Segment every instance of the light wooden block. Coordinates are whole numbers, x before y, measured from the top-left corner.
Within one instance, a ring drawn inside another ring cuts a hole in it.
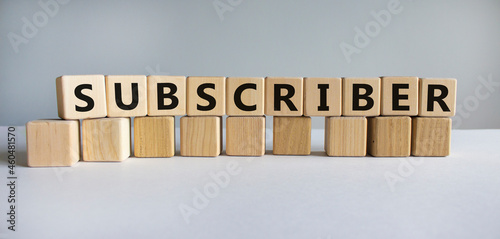
[[[366,156],[367,140],[367,119],[364,117],[325,117],[325,150],[328,156],[346,156],[357,157]]]
[[[303,78],[299,77],[266,77],[265,82],[265,114],[269,116],[303,116]]]
[[[174,116],[162,116],[154,117],[149,116],[145,117],[134,117],[134,153],[135,157],[172,157],[175,153],[175,139]]]
[[[169,116],[186,115],[186,76],[147,76],[147,90],[148,116]]]
[[[80,135],[79,120],[34,120],[36,121],[31,121],[26,124],[27,156],[27,163],[29,167],[41,167],[64,166],[71,166],[77,163],[80,158]]]
[[[418,113],[418,81],[419,81],[418,77],[382,77],[381,80],[381,115],[394,116],[416,116]]]
[[[343,78],[343,96],[343,116],[376,116],[380,115],[380,78]]]
[[[304,78],[304,116],[340,116],[342,113],[342,82],[341,78],[311,78],[307,77],[309,78]]]
[[[230,116],[226,118],[226,154],[232,156],[261,156],[265,154],[265,116],[249,117],[232,117]]]
[[[181,143],[181,156],[217,157],[221,151],[222,137],[221,130],[221,117],[215,116],[201,116],[195,117],[185,116],[180,119],[180,129],[181,133],[180,137]]]
[[[106,92],[104,75],[64,75],[56,79],[57,102],[58,108],[58,114],[61,119],[74,119],[97,118],[104,117],[107,115],[106,96]]]
[[[228,77],[226,80],[226,114],[229,116],[260,116],[264,115],[264,100],[265,96],[264,91],[264,78],[256,77]]]
[[[412,150],[411,154],[414,156],[446,156],[450,155],[451,141],[452,119],[448,118],[418,117],[417,117],[412,118]]]
[[[411,145],[411,118],[407,116],[390,116],[386,117],[378,117],[368,118],[368,125],[367,150],[368,154],[378,157],[406,157],[410,155]]]
[[[418,116],[441,117],[451,117],[455,115],[456,103],[456,86],[457,82],[456,79],[446,78],[423,78],[420,79],[419,112]]]
[[[311,118],[307,116],[289,117],[290,116],[285,117],[275,116],[273,119],[273,154],[278,155],[309,155],[311,151]]]
[[[131,149],[130,118],[103,118],[101,119],[87,119],[82,121],[82,141],[83,161],[122,161],[126,159],[130,156]]]
[[[146,76],[142,75],[106,75],[107,108],[108,112],[108,117],[128,117],[143,116],[147,115],[147,83]]]
[[[192,116],[224,116],[226,107],[225,106],[226,101],[225,96],[225,77],[195,77],[191,76],[187,78],[187,115]]]

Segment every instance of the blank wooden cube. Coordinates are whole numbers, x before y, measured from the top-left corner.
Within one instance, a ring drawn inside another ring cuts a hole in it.
[[[342,113],[342,82],[341,78],[304,78],[304,116],[340,116]]]
[[[228,77],[226,80],[226,114],[229,116],[260,116],[264,115],[264,78],[256,77]]]
[[[380,78],[343,78],[343,96],[343,116],[376,116],[380,115]]]
[[[411,118],[407,116],[390,116],[386,117],[378,117],[368,118],[368,125],[367,150],[368,154],[378,157],[406,157],[410,155],[411,143]]]
[[[269,116],[299,116],[303,115],[303,78],[299,77],[266,77],[265,82],[265,103],[265,114]]]
[[[101,119],[87,119],[82,121],[82,141],[83,161],[122,161],[126,159],[130,156],[131,149],[130,118],[103,118]]]
[[[419,81],[418,77],[381,77],[381,99],[381,115],[394,116],[416,116],[418,113],[418,81]]]
[[[418,117],[414,117],[412,120],[412,150],[411,154],[414,156],[447,156],[450,154],[452,121],[450,118]]]
[[[134,155],[137,157],[172,157],[175,153],[175,139],[174,116],[162,116],[154,117],[148,116],[146,117],[136,117],[134,120]]]
[[[147,83],[146,76],[142,75],[109,75],[105,77],[106,79],[106,85],[108,117],[128,117],[143,116],[147,115]]]
[[[367,133],[367,119],[364,117],[325,117],[325,150],[328,156],[347,156],[358,157],[366,155]]]
[[[232,117],[230,116],[226,118],[226,154],[232,156],[261,156],[265,154],[265,116],[249,117]]]
[[[104,75],[64,75],[56,79],[57,102],[58,108],[58,114],[61,119],[74,119],[97,118],[104,117],[107,115],[106,98],[106,92]]]
[[[80,158],[80,135],[79,120],[34,120],[36,121],[31,121],[26,124],[27,154],[27,166],[34,167],[71,166],[77,163]]]
[[[147,76],[147,90],[148,116],[167,116],[186,115],[186,76]]]
[[[225,113],[225,100],[225,77],[195,77],[191,76],[187,78],[187,115],[192,116],[223,116]]]
[[[181,156],[213,157],[218,156],[221,151],[222,138],[221,129],[221,117],[215,116],[201,116],[195,117],[185,116],[180,119],[180,127],[181,133],[180,137],[181,143]]]
[[[456,79],[446,78],[424,78],[420,79],[420,83],[419,116],[440,117],[451,117],[455,115],[456,101]]]
[[[273,119],[273,154],[280,155],[309,155],[311,151],[311,118],[306,116],[290,117],[286,117],[274,116]]]

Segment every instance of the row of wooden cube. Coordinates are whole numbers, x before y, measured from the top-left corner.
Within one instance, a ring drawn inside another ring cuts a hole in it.
[[[365,156],[367,153],[374,156],[445,156],[449,155],[451,134],[451,119],[446,118],[396,116],[366,118],[362,117],[326,117],[325,130],[325,150],[328,156]],[[80,129],[78,120],[39,120],[27,122],[27,149],[29,166],[70,166],[80,160]],[[122,161],[131,155],[131,135],[130,118],[102,118],[82,120],[82,149],[84,161]],[[134,149],[136,157],[172,157],[175,153],[175,139],[174,116],[165,117],[135,117],[134,122]],[[222,118],[218,116],[200,116],[196,117],[184,116],[181,120],[181,145],[180,156],[218,156],[222,150]],[[265,116],[255,117],[228,117],[226,123],[226,154],[237,156],[260,156],[265,154]],[[296,117],[273,117],[273,154],[282,155],[308,155],[311,151],[311,118],[304,116]]]
[[[455,115],[456,95],[456,79],[448,79],[407,77],[337,78],[269,77],[264,78],[256,77],[194,77],[174,76],[114,75],[110,76],[98,75],[61,76],[56,80],[59,116],[64,119],[76,119],[112,117],[165,116],[187,115],[192,116],[260,116],[264,115],[275,116],[362,116],[396,115],[440,117],[450,117]]]

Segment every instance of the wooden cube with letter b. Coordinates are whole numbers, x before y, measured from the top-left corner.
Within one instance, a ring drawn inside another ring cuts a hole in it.
[[[273,154],[280,155],[309,155],[311,151],[311,118],[307,116],[273,116]]]
[[[419,116],[440,117],[451,117],[455,115],[456,101],[456,79],[446,78],[420,78]]]
[[[186,76],[147,76],[148,116],[169,116],[186,115]]]
[[[56,79],[57,102],[58,108],[58,114],[61,119],[75,119],[96,118],[105,117],[107,114],[105,80],[104,75],[64,75]]]
[[[450,154],[451,142],[451,136],[452,122],[451,118],[425,117],[414,117],[412,120],[412,150],[411,154],[414,156],[447,156]]]
[[[418,77],[381,77],[381,115],[394,116],[416,116],[418,113],[418,84],[419,80]]]
[[[376,116],[380,115],[380,78],[343,78],[342,84],[343,90],[343,101],[342,116]]]
[[[80,158],[80,129],[78,120],[34,120],[36,121],[31,121],[26,124],[27,156],[27,162],[28,166],[33,167],[70,166],[71,166],[78,162]]]
[[[325,150],[328,156],[347,156],[358,157],[366,155],[367,133],[367,119],[364,117],[325,117]]]
[[[146,117],[135,117],[134,122],[134,155],[137,157],[172,157],[175,153],[175,139],[174,116],[148,116]]]
[[[380,157],[406,157],[410,155],[411,145],[411,118],[408,116],[388,116],[386,117],[382,116],[380,117],[376,117],[368,118],[368,120],[367,153],[373,156]]]
[[[221,137],[222,126],[221,117],[217,116],[185,116],[180,119],[180,124],[181,156],[217,157],[221,153],[222,141]]]
[[[265,154],[265,116],[253,116],[249,117],[235,116],[230,116],[226,118],[226,154],[232,156],[261,156]]]
[[[83,161],[122,161],[126,159],[130,156],[131,148],[131,137],[130,118],[103,118],[99,119],[85,119],[82,123],[82,141]]]
[[[108,75],[106,78],[106,84],[108,117],[128,117],[143,116],[147,115],[147,83],[146,76],[142,75]]]
[[[225,91],[225,77],[203,77],[189,76],[187,79],[187,116],[223,116],[225,113]]]

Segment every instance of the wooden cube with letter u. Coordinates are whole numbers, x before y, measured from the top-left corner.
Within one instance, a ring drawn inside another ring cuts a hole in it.
[[[309,155],[311,151],[311,118],[306,116],[273,116],[273,154],[280,155]]]
[[[180,124],[181,156],[217,157],[220,153],[222,148],[221,130],[222,132],[221,117],[217,116],[185,116],[180,119]]]

